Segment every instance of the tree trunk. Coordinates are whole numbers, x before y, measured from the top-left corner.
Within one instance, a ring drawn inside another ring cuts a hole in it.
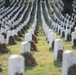
[[[73,0],[63,0],[64,5],[62,13],[64,15],[68,13],[70,15],[72,15],[73,10],[72,6],[73,2]]]
[[[10,0],[5,0],[5,7],[11,6],[10,5]]]

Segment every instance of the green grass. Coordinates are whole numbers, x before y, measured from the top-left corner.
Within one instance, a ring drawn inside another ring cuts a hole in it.
[[[55,61],[54,60],[54,54],[53,50],[49,48],[49,44],[47,43],[46,38],[44,32],[42,28],[41,19],[40,11],[40,7],[39,6],[38,13],[38,24],[37,22],[38,30],[38,36],[36,36],[38,40],[38,44],[37,42],[36,44],[38,51],[34,52],[32,52],[35,59],[36,59],[37,65],[35,66],[31,66],[29,67],[30,66],[25,66],[25,74],[23,75],[61,75],[62,73],[62,66],[61,62]],[[2,66],[4,69],[2,73],[0,73],[0,75],[9,75],[7,74],[8,72],[8,57],[12,55],[13,54],[18,54],[19,56],[20,52],[20,43],[24,41],[24,38],[20,38],[23,40],[21,41],[16,41],[17,44],[15,45],[7,46],[10,48],[11,52],[12,53],[6,54],[0,54],[0,63],[2,63]],[[76,48],[72,48],[71,43],[72,42],[68,42],[63,39],[65,38],[61,38],[59,34],[55,32],[56,34],[56,38],[58,39],[62,39],[64,44],[64,50],[71,50],[76,52]],[[30,28],[26,31],[24,32],[27,33],[28,31],[31,27],[33,22],[34,16],[34,12],[35,8],[32,13],[33,13],[30,21]],[[48,22],[47,19],[48,18],[45,18],[46,22]],[[51,14],[49,10],[50,16]],[[29,10],[27,13],[28,15]],[[26,14],[25,19],[27,16]],[[46,14],[45,12],[44,14]],[[48,24],[49,26],[49,23]]]

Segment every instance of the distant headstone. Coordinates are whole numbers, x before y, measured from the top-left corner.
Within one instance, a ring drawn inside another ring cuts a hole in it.
[[[60,36],[63,37],[64,33],[63,35],[64,29],[62,26],[61,29]]]
[[[50,39],[49,44],[51,48],[52,46],[53,40],[54,42],[56,38],[56,34],[54,33],[50,33]]]
[[[50,41],[50,33],[52,33],[54,31],[50,29],[48,31],[48,35],[47,40]]]
[[[32,34],[28,33],[26,34],[25,35],[25,42],[28,42],[32,41]]]
[[[7,33],[6,44],[9,44],[9,38],[11,35],[11,31],[7,31]]]
[[[4,42],[4,36],[2,35],[0,35],[0,43],[3,44]]]
[[[65,29],[65,39],[67,42],[67,37],[70,32],[70,29]]]
[[[74,45],[74,39],[76,39],[76,32],[72,32],[72,40],[71,41],[73,47]]]

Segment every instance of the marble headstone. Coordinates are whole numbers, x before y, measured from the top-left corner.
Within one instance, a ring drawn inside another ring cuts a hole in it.
[[[0,43],[3,44],[4,42],[4,36],[2,35],[0,35]]]
[[[63,49],[63,41],[60,39],[56,39],[54,45],[55,43],[54,48],[54,60],[57,61],[57,57],[58,51]]]
[[[20,55],[21,53],[30,52],[31,46],[29,42],[22,42],[20,45]]]
[[[24,75],[24,65],[25,67],[24,62],[24,57],[20,55],[13,55],[9,57],[8,60],[8,75],[13,75],[20,74]]]
[[[56,38],[56,34],[54,33],[50,33],[50,39],[49,43],[50,47],[52,47],[52,43]]]
[[[76,32],[72,32],[72,41],[71,39],[72,46],[74,46],[74,42],[73,42],[75,38],[76,40]]]
[[[67,36],[70,32],[70,30],[69,29],[65,29],[65,39],[67,42]]]
[[[26,33],[28,34],[25,34],[25,42],[29,42],[32,41],[32,35],[30,33]]]
[[[62,68],[62,75],[68,75],[68,71],[69,67],[71,67],[75,62],[75,53],[69,50],[68,50],[64,52],[63,51],[63,55]]]

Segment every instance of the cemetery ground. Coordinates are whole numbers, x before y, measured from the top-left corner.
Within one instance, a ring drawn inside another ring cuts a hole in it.
[[[35,66],[25,66],[25,74],[23,75],[61,75],[62,73],[62,66],[61,62],[56,61],[55,63],[54,58],[54,52],[51,48],[50,50],[49,44],[46,39],[43,29],[41,23],[42,25],[41,20],[40,12],[40,8],[39,6],[38,13],[38,23],[37,24],[38,28],[38,32],[37,30],[38,34],[37,36],[36,36],[38,40],[37,43],[35,43],[37,47],[37,51],[36,52],[32,51],[32,53],[35,59],[36,59],[37,65]],[[14,54],[16,54],[20,55],[20,44],[23,40],[24,42],[24,37],[20,39],[22,40],[20,41],[16,41],[16,45],[8,45],[9,49],[10,49],[10,53],[6,54],[0,54],[0,66],[2,66],[3,70],[2,74],[1,72],[0,75],[7,75],[8,69],[8,57]],[[71,43],[72,42],[67,42],[63,39],[65,38],[61,38],[59,34],[55,32],[56,33],[56,37],[57,39],[61,39],[63,40],[64,50],[71,50],[75,52],[76,52],[76,48],[72,48]],[[31,28],[33,21],[34,11],[32,14],[31,22],[30,20],[30,25],[29,29],[28,29],[24,32],[27,33],[30,28]],[[50,25],[47,20],[47,18],[44,19],[48,22],[47,23],[49,26],[50,28]],[[27,14],[29,12],[28,10]],[[27,17],[27,16],[28,15],[24,16]],[[46,15],[45,16],[46,18]]]

